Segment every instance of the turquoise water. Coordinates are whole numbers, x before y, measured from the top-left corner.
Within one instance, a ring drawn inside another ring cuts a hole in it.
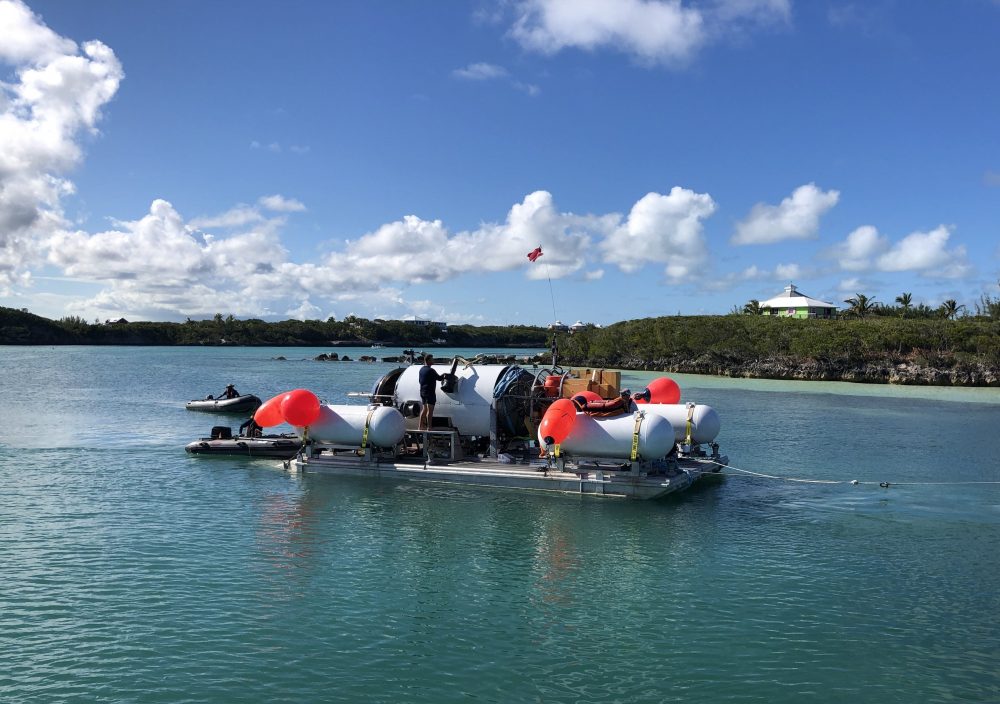
[[[794,483],[736,475],[663,502],[634,502],[283,473],[274,462],[187,457],[182,445],[206,433],[217,417],[184,411],[183,401],[221,390],[227,382],[266,398],[287,388],[308,387],[330,402],[343,402],[393,365],[312,362],[319,350],[242,348],[0,348],[0,702],[693,702],[1000,702],[1000,485],[961,482],[1000,482],[1000,390],[936,391],[836,384],[794,384],[677,376],[687,399],[712,404],[724,419],[720,441],[735,467],[787,477],[892,482],[892,486]],[[635,389],[653,375],[631,374],[625,380]]]

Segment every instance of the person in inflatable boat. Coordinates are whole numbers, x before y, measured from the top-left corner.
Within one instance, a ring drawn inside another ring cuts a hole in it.
[[[221,399],[230,399],[239,397],[240,393],[236,390],[233,384],[229,384],[224,391],[219,397]]]

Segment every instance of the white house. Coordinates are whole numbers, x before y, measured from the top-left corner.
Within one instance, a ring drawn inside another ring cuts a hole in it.
[[[416,325],[422,327],[428,327],[435,326],[442,330],[447,330],[447,322],[425,320],[427,319],[420,319],[413,315],[408,315],[400,319],[400,321]]]
[[[798,290],[791,282],[784,290],[782,294],[760,303],[761,313],[765,315],[800,318],[832,318],[836,317],[837,306],[827,302],[812,298]]]

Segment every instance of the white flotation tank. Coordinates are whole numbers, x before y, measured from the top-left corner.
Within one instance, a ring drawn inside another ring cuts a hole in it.
[[[711,406],[696,404],[691,404],[690,416],[691,420],[691,443],[696,444],[711,443],[719,434],[721,427],[721,421],[718,414]],[[642,404],[638,407],[650,414],[659,416],[669,420],[674,430],[674,437],[676,442],[684,442],[687,434],[687,425],[689,414],[689,408],[687,404]]]
[[[664,457],[674,446],[675,432],[670,421],[663,415],[638,412],[611,417],[599,417],[578,413],[570,434],[561,444],[560,451],[573,456],[627,459],[631,457],[633,437],[636,427],[636,416],[642,414],[638,436],[637,459],[656,459]],[[541,444],[545,446],[545,439],[540,437]]]
[[[309,428],[309,438],[321,442],[361,447],[366,425],[368,426],[367,445],[380,447],[393,447],[403,438],[405,426],[402,414],[394,408],[386,406],[321,405],[319,418]],[[302,437],[304,428],[297,427],[296,432]]]
[[[457,382],[453,391],[447,392],[442,389],[440,383],[436,385],[436,401],[434,412],[435,418],[447,418],[460,434],[468,436],[488,436],[490,432],[490,411],[498,381],[510,367],[506,365],[471,365],[467,367],[458,364],[455,371]],[[394,399],[396,405],[402,408],[410,404],[414,407],[414,416],[418,415],[420,406],[419,373],[422,365],[414,365],[405,369],[396,381]],[[451,363],[431,365],[440,374],[451,373]]]

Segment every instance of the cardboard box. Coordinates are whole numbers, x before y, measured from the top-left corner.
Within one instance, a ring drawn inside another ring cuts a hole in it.
[[[620,379],[621,375],[619,371],[605,370],[601,370],[600,377],[600,383],[614,386],[616,389],[620,387]]]
[[[615,398],[620,394],[617,386],[609,384],[598,384],[594,390],[597,393],[604,399],[610,399]]]
[[[565,398],[569,398],[583,391],[590,390],[590,381],[583,379],[566,378],[563,382],[562,395]]]

